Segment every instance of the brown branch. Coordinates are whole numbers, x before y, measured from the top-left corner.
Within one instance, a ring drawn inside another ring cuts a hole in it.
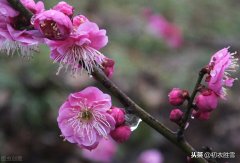
[[[206,73],[205,69],[202,69],[199,73],[199,75],[193,91],[189,99],[188,100],[187,110],[184,115],[184,116],[180,125],[180,130],[178,132],[178,136],[180,139],[184,136],[183,135],[185,128],[186,124],[188,121],[192,111],[193,105],[194,100],[196,95],[198,91],[198,89],[204,76]]]
[[[95,78],[98,81],[114,95],[125,107],[133,109],[131,110],[146,123],[157,131],[174,144],[178,146],[180,148],[189,156],[190,156],[192,152],[196,151],[188,142],[183,139],[179,140],[176,134],[175,134],[169,129],[153,117],[143,109],[139,106],[124,93],[105,75],[101,69],[95,67],[93,72],[92,74]],[[198,163],[204,163],[208,162],[203,158],[199,158],[194,160]]]

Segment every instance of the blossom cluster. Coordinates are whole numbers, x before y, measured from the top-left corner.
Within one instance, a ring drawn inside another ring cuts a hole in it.
[[[110,137],[117,142],[122,143],[128,140],[131,134],[131,131],[129,126],[125,124],[125,113],[123,109],[112,106],[111,98],[108,94],[104,94],[102,91],[95,87],[88,87],[83,90],[79,92],[70,94],[66,101],[62,105],[60,108],[58,117],[57,119],[59,127],[65,140],[79,145],[79,147],[91,150],[96,148],[101,140],[102,141],[104,139],[109,139]]]
[[[10,6],[7,0],[0,0],[0,51],[9,55],[13,54],[16,52],[23,56],[31,56],[32,51],[36,51],[39,44],[45,44],[50,48],[51,52],[50,57],[54,62],[58,62],[60,64],[58,73],[63,68],[69,69],[73,75],[75,75],[85,69],[90,75],[93,71],[94,67],[98,67],[102,69],[108,77],[112,76],[114,67],[114,61],[103,55],[99,50],[108,44],[108,38],[104,29],[99,29],[98,25],[83,15],[78,15],[74,16],[74,7],[73,7],[65,2],[60,2],[51,9],[45,10],[43,2],[40,1],[36,3],[32,0],[21,0],[20,2],[29,10],[34,14],[30,21],[26,17]]]
[[[206,77],[205,79],[206,85],[200,84],[198,90],[198,94],[194,100],[194,105],[191,104],[193,108],[192,117],[202,120],[208,120],[211,114],[217,107],[219,99],[226,99],[227,94],[226,87],[232,87],[234,82],[238,78],[233,78],[230,73],[236,71],[239,66],[237,62],[239,60],[233,56],[236,53],[230,53],[228,48],[223,48],[215,53],[211,58],[209,63],[202,71]],[[185,100],[189,100],[190,98],[188,92],[184,90],[178,88],[174,88],[169,94],[169,102],[174,106],[179,106],[183,104]],[[184,114],[180,109],[176,108],[171,111],[170,116],[170,120],[171,120],[179,124],[181,123]]]

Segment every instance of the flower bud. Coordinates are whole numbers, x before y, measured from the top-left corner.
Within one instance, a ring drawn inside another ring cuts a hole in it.
[[[218,102],[218,97],[213,91],[209,89],[204,89],[206,90],[202,90],[202,91],[196,98],[196,106],[198,107],[199,111],[204,112],[210,112],[214,110],[217,106]]]
[[[104,73],[105,73],[107,77],[111,77],[113,75],[114,71],[114,64],[115,64],[114,60],[111,59],[106,57],[104,60],[103,65],[102,63]]]
[[[200,120],[208,120],[210,117],[211,112],[206,112],[196,111],[194,110],[192,114],[193,117]]]
[[[173,88],[172,90],[168,95],[170,104],[176,106],[182,105],[183,103],[186,99],[187,97],[188,99],[189,95],[188,91],[179,89],[180,88]]]
[[[111,137],[117,142],[120,143],[122,143],[128,140],[131,134],[131,130],[129,126],[125,125],[121,125],[123,126],[120,126],[116,128],[114,128],[116,129],[110,132]]]
[[[56,10],[61,12],[65,14],[66,15],[71,17],[73,14],[73,12],[74,8],[70,5],[63,1],[60,2],[52,8],[54,9],[52,10]]]
[[[119,126],[125,123],[125,113],[123,109],[115,107],[112,107],[109,112],[110,112],[111,116],[115,119],[116,125],[117,126]]]
[[[169,115],[170,120],[176,123],[179,123],[181,120],[183,116],[183,112],[179,109],[175,108],[177,109],[173,109],[170,113],[170,117]]]

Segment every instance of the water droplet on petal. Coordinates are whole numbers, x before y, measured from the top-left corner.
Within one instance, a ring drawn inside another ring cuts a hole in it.
[[[127,114],[125,115],[126,123],[126,124],[130,126],[131,131],[133,131],[137,129],[139,125],[142,120],[134,114]]]

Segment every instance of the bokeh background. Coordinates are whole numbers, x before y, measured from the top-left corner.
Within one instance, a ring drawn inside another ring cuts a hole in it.
[[[116,60],[115,73],[112,80],[142,107],[172,129],[176,130],[177,126],[169,121],[168,117],[172,108],[167,101],[167,95],[171,88],[176,87],[192,90],[198,75],[198,71],[209,62],[211,55],[221,48],[231,46],[231,51],[240,51],[240,0],[203,0],[199,1],[183,0],[123,0],[119,1],[105,0],[68,0],[67,2],[75,7],[75,13],[85,14],[89,19],[98,23],[100,27],[106,29],[109,37],[109,44],[101,51],[107,56]],[[22,59],[16,55],[10,56],[0,54],[0,155],[21,155],[24,162],[41,163],[87,163],[92,161],[84,159],[81,155],[81,150],[73,144],[62,141],[56,120],[58,113],[58,109],[69,93],[79,91],[87,86],[94,85],[107,92],[99,83],[85,74],[75,78],[63,71],[57,77],[56,73],[58,66],[49,59],[49,49],[43,44],[39,52],[30,60]],[[217,152],[236,152],[236,159],[220,159],[219,162],[240,163],[240,111],[239,106],[240,102],[239,80],[228,93],[228,100],[220,102],[219,106],[213,113],[210,120],[204,121],[193,120],[186,133],[189,141],[196,149],[201,150],[203,146],[208,146]],[[186,163],[186,158],[184,153],[144,123],[141,123],[138,129],[134,131],[129,141],[123,144],[118,145],[118,150],[113,160],[114,163],[135,163],[140,153],[145,150],[151,148],[158,149],[164,155],[164,163]],[[169,47],[163,39],[154,37],[147,28],[148,24],[142,12],[146,7],[163,16],[182,30],[184,43],[179,49]],[[58,2],[57,0],[45,1],[46,8],[50,8]],[[121,106],[117,100],[113,98],[114,105]],[[239,72],[234,75],[239,76]]]

